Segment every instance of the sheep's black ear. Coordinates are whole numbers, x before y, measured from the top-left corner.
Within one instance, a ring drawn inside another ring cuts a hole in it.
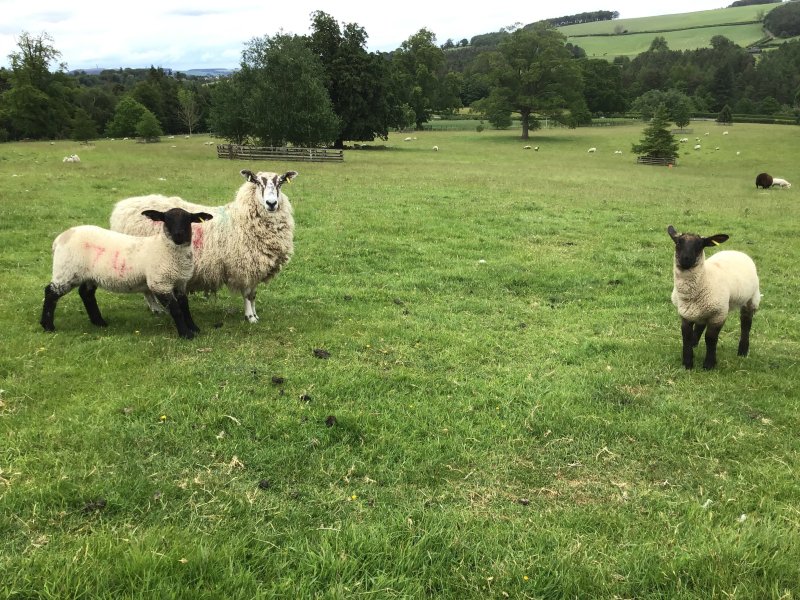
[[[667,229],[667,231],[670,236],[674,241],[677,237],[679,237],[677,232],[673,226],[669,225]]]
[[[298,175],[298,172],[294,171],[288,171],[280,177],[279,181],[279,185],[281,185],[286,182],[291,182],[292,179]]]
[[[203,212],[198,212],[191,215],[192,219],[191,219],[193,223],[201,223],[213,219],[213,215]]]
[[[718,245],[728,240],[729,236],[725,234],[716,234],[705,238],[703,238],[705,248]]]
[[[144,216],[149,218],[154,221],[158,221],[163,222],[165,216],[163,212],[150,209],[152,210],[146,210],[141,213]]]
[[[242,169],[240,172],[241,175],[245,177],[245,179],[249,182],[256,182],[256,178],[255,174],[252,173],[252,171],[246,169]]]

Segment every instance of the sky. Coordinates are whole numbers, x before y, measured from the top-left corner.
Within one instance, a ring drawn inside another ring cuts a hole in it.
[[[311,13],[320,9],[341,23],[355,23],[366,29],[368,51],[392,51],[423,27],[432,31],[440,45],[450,38],[455,42],[518,23],[525,24],[544,19],[597,10],[618,10],[622,19],[716,9],[728,6],[732,0],[671,0],[665,3],[641,0],[563,0],[559,3],[510,0],[495,0],[473,4],[416,0],[393,2],[354,0],[325,1],[293,0],[278,3],[261,0],[140,0],[122,3],[79,0],[0,0],[0,66],[10,67],[9,54],[17,51],[20,34],[25,31],[33,36],[48,34],[67,69],[164,67],[179,70],[198,68],[238,68],[244,45],[254,38],[284,33],[304,35],[309,33]]]

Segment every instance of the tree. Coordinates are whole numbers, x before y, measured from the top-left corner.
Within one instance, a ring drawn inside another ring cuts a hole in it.
[[[98,137],[97,126],[88,113],[83,108],[78,108],[72,121],[71,136],[73,140],[85,142]]]
[[[346,24],[341,28],[331,16],[321,11],[312,12],[312,30],[309,40],[309,47],[320,60],[325,72],[325,85],[335,113],[340,121],[340,127],[334,143],[334,148],[343,148],[344,140],[363,141],[372,141],[376,138],[387,139],[390,126],[394,124],[390,82],[387,61],[376,54],[371,54],[366,51],[367,34],[363,28],[354,23]]]
[[[8,75],[9,89],[2,93],[0,101],[14,138],[32,138],[36,139],[60,137],[66,134],[71,125],[72,98],[76,83],[64,73],[66,66],[60,63],[54,73],[50,65],[60,57],[60,52],[53,47],[51,37],[45,33],[35,37],[23,31],[18,41],[19,50],[10,54],[11,69]]]
[[[643,133],[644,136],[640,143],[632,145],[632,152],[638,155],[657,158],[663,158],[673,160],[677,157],[679,144],[672,135],[669,129],[670,122],[666,106],[662,104],[657,108],[653,117],[650,123],[645,129]]]
[[[725,104],[719,114],[716,120],[720,123],[725,124],[729,124],[733,122],[732,114],[731,109],[729,105]]]
[[[180,107],[180,116],[183,122],[187,127],[189,135],[191,135],[199,120],[200,116],[200,109],[195,94],[191,91],[185,88],[180,88],[177,94]]]
[[[250,126],[245,101],[246,90],[241,74],[238,72],[217,82],[212,86],[211,101],[211,106],[209,114],[209,124],[212,130],[216,135],[225,139],[231,143],[240,145],[246,142],[250,133]]]
[[[644,119],[648,119],[652,118],[658,107],[662,105],[666,107],[669,118],[677,123],[679,119],[688,123],[688,119],[695,107],[692,99],[687,96],[683,93],[675,89],[671,89],[666,91],[656,90],[650,90],[635,100],[630,107],[632,111],[640,113]]]
[[[249,133],[260,145],[281,146],[289,143],[300,146],[317,146],[331,144],[336,138],[340,128],[340,122],[334,111],[324,83],[326,75],[319,60],[308,47],[306,40],[298,36],[279,34],[250,40],[243,53],[240,73]]]
[[[593,113],[617,113],[624,112],[626,107],[625,96],[621,76],[621,68],[602,59],[589,59],[580,62],[584,84],[584,96],[588,109]]]
[[[395,94],[399,97],[399,103],[411,106],[415,113],[415,121],[417,129],[421,129],[430,119],[434,109],[445,109],[450,107],[440,101],[440,81],[438,75],[445,65],[444,51],[435,44],[436,38],[432,32],[423,28],[403,42],[400,48],[392,54],[392,64]]]
[[[487,60],[488,75],[493,82],[494,86],[487,100],[487,106],[520,112],[523,139],[528,139],[531,119],[534,110],[558,115],[564,107],[574,106],[583,101],[579,67],[565,47],[565,37],[550,26],[540,23],[533,28],[516,30],[500,42],[497,51],[488,53]]]
[[[160,137],[163,133],[157,117],[146,108],[136,125],[136,134],[141,138],[148,142],[155,141],[159,141]]]
[[[148,109],[143,105],[130,96],[124,96],[118,103],[115,109],[114,115],[106,129],[107,135],[111,137],[131,137],[137,134],[137,126],[144,114]]]

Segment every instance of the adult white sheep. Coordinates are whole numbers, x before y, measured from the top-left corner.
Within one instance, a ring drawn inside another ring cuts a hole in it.
[[[213,221],[195,226],[194,251],[195,271],[186,288],[190,291],[217,291],[224,285],[242,295],[244,302],[244,316],[251,324],[258,321],[255,304],[256,290],[259,283],[266,282],[276,275],[290,259],[293,253],[294,218],[291,203],[281,191],[282,185],[297,176],[297,171],[289,171],[281,175],[270,172],[253,173],[243,169],[240,174],[246,178],[232,202],[224,206],[210,207],[188,202],[180,198],[157,195],[129,198],[117,203],[110,218],[111,228],[116,231],[137,235],[149,235],[157,225],[141,217],[142,209],[148,207],[166,209],[178,206],[190,212],[205,211],[215,216]],[[160,310],[151,295],[146,294],[151,310]]]
[[[587,150],[588,153],[594,153],[598,150],[597,149],[596,147],[592,147]]]
[[[700,144],[697,144],[694,146],[694,150],[699,150],[701,149],[701,145]]]
[[[706,354],[703,366],[707,370],[716,366],[716,351],[719,334],[730,311],[740,307],[741,332],[737,355],[746,356],[749,350],[749,337],[753,316],[759,305],[761,296],[755,264],[748,255],[737,251],[718,251],[706,261],[704,249],[725,242],[730,236],[721,233],[706,238],[690,233],[678,234],[671,224],[667,230],[675,244],[674,267],[674,286],[671,298],[681,317],[682,346],[682,365],[689,370],[693,367],[693,351],[705,329]]]
[[[206,212],[189,213],[179,207],[167,211],[147,210],[142,212],[143,217],[164,224],[160,233],[144,238],[128,235],[89,225],[77,226],[62,232],[53,242],[53,272],[51,282],[46,286],[40,323],[46,331],[55,331],[54,314],[58,300],[77,286],[91,323],[98,326],[108,326],[98,309],[95,294],[98,287],[117,292],[141,292],[147,290],[168,308],[180,337],[190,339],[199,331],[190,315],[186,293],[186,285],[193,272],[192,249],[192,224],[214,218]]]
[[[790,184],[787,180],[780,178],[773,178],[772,181],[772,187],[790,188],[791,188],[791,182]]]

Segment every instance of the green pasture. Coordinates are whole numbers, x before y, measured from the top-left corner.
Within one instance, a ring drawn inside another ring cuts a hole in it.
[[[797,131],[794,127],[694,122],[676,168],[637,166],[629,146],[640,139],[643,126],[545,130],[523,143],[517,131],[430,131],[396,135],[361,150],[346,150],[343,164],[245,163],[218,159],[207,137],[178,138],[155,144],[105,140],[86,146],[64,141],[0,144],[0,332],[0,597],[16,599],[251,598],[797,598],[800,593],[800,418],[800,304]],[[114,202],[129,195],[164,193],[216,205],[232,200],[244,168],[301,173],[288,189],[296,217],[296,255],[280,275],[258,291],[259,324],[245,323],[241,299],[226,292],[192,298],[193,315],[203,332],[192,341],[179,340],[168,317],[151,315],[138,295],[96,294],[108,328],[92,327],[75,292],[60,300],[53,335],[38,326],[43,290],[50,277],[50,244],[59,231],[80,223],[105,225]],[[721,334],[716,371],[682,369],[679,319],[671,302],[673,245],[665,230],[670,223],[680,231],[730,234],[724,247],[748,252],[758,265],[764,297],[754,322],[750,357],[737,358],[738,315],[731,316]],[[792,190],[756,190],[753,179],[762,170],[794,182]],[[81,163],[61,162],[75,152]]]
[[[647,50],[656,36],[664,37],[672,50],[688,50],[710,46],[710,41],[714,36],[721,35],[744,47],[756,42],[764,37],[762,24],[752,22],[760,19],[762,14],[781,4],[756,5],[660,16],[613,20],[564,26],[558,29],[568,37],[568,41],[583,48],[589,57],[611,59],[616,56],[626,56],[633,57]],[[628,32],[623,35],[616,35],[616,30],[621,27]]]

